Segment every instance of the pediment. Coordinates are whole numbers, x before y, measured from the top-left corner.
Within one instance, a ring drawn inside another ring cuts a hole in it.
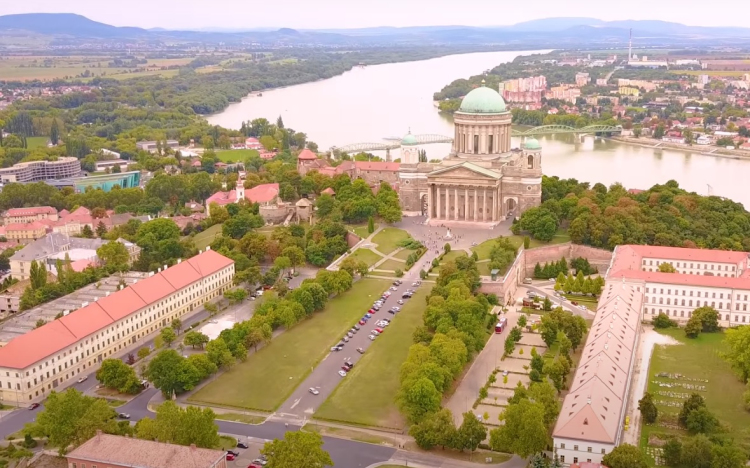
[[[465,163],[452,166],[442,167],[428,174],[428,178],[434,177],[462,179],[475,179],[498,180],[503,176],[500,173],[471,163]]]

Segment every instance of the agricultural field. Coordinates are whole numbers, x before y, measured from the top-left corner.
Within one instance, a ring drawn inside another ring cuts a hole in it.
[[[0,57],[0,78],[4,80],[28,81],[33,80],[50,81],[58,79],[70,79],[79,78],[86,79],[101,76],[105,76],[117,79],[125,79],[151,75],[174,76],[178,73],[178,68],[191,62],[194,57],[149,60],[145,63],[127,67],[108,67],[113,57],[101,56],[14,56],[12,57]]]
[[[239,149],[235,150],[225,150],[216,152],[216,156],[223,162],[227,163],[244,162],[248,158],[252,156],[259,156],[259,151],[252,149]]]

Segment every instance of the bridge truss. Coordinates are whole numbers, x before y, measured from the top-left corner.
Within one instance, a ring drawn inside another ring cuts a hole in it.
[[[518,137],[522,137],[542,135],[547,135],[564,133],[583,134],[614,133],[619,133],[623,130],[620,126],[600,125],[594,125],[578,128],[562,125],[546,125],[536,127],[526,130],[522,130],[512,129],[512,136]]]
[[[402,137],[388,137],[383,139],[385,142],[366,142],[350,144],[331,148],[331,149],[350,154],[371,151],[387,151],[400,148]],[[453,138],[447,136],[436,134],[422,134],[418,135],[413,135],[419,145],[442,143],[452,143]]]

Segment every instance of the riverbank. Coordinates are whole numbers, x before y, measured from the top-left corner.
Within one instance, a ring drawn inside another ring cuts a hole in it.
[[[750,160],[750,151],[723,148],[721,147],[701,145],[692,145],[664,142],[647,138],[623,137],[614,136],[612,137],[603,137],[611,140],[630,145],[639,146],[645,148],[657,150],[662,148],[688,152],[705,156],[718,157],[730,159],[737,159]]]

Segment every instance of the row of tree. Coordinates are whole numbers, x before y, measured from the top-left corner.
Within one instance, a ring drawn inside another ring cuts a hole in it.
[[[579,270],[575,277],[569,273],[566,277],[562,272],[558,274],[554,287],[554,291],[563,291],[569,294],[574,293],[586,295],[590,294],[597,298],[601,294],[605,281],[603,277],[599,276],[592,279],[590,276],[584,278],[583,270]]]

